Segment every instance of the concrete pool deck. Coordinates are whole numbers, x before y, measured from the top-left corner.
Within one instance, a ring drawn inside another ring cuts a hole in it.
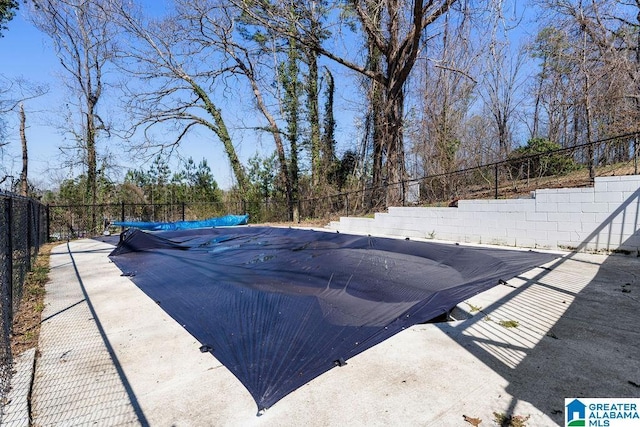
[[[129,280],[107,257],[114,246],[87,238],[55,247],[51,255],[51,268],[29,409],[33,425],[237,425],[411,425],[470,426],[464,417],[482,419],[482,426],[496,425],[495,419],[501,415],[522,417],[529,426],[551,426],[563,423],[565,397],[640,397],[640,328],[640,258],[630,256],[569,253],[541,268],[537,268],[459,304],[459,313],[467,312],[463,320],[414,326],[349,360],[347,365],[327,372],[282,399],[259,417],[255,403],[243,385],[209,353],[200,353],[200,344]],[[2,422],[8,425],[29,425],[29,420],[15,416]]]

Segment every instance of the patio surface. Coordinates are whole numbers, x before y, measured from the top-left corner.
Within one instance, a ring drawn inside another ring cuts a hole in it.
[[[565,397],[640,397],[640,360],[637,345],[640,341],[640,258],[634,256],[569,253],[541,268],[537,268],[461,303],[456,311],[464,320],[435,324],[416,325],[349,360],[346,366],[335,368],[283,398],[259,417],[255,403],[241,383],[209,353],[200,353],[200,344],[130,281],[107,257],[114,246],[88,238],[55,247],[51,255],[51,265],[30,406],[33,426],[100,425],[202,426],[207,425],[388,425],[471,426],[463,417],[482,419],[481,426],[496,425],[496,414],[522,417],[529,426],[550,426],[563,424]],[[9,415],[2,420],[5,425],[29,425],[26,411],[10,411]]]

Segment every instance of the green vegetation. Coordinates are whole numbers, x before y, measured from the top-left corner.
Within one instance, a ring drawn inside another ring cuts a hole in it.
[[[494,417],[494,421],[498,426],[503,427],[525,427],[527,426],[526,422],[529,420],[530,416],[510,415],[500,412],[493,412]]]
[[[556,175],[564,175],[576,170],[579,166],[569,154],[554,152],[563,148],[558,144],[543,138],[533,138],[528,141],[526,146],[520,147],[511,152],[508,158],[511,161],[510,166],[512,173],[516,176],[538,177]],[[544,153],[552,153],[545,156]]]
[[[2,31],[7,29],[7,24],[15,15],[15,10],[17,10],[19,6],[18,2],[14,0],[0,0],[0,37],[2,37]]]
[[[45,285],[48,280],[50,252],[55,244],[44,244],[40,249],[39,254],[31,270],[28,274],[23,285],[23,295],[17,311],[14,316],[13,331],[11,342],[12,353],[14,356],[19,354],[23,351],[37,346],[40,328],[41,315],[45,308],[44,300],[45,294]]]
[[[465,302],[469,307],[471,313],[478,312],[482,309],[482,307],[473,305],[473,304],[466,302]]]
[[[194,203],[217,203],[222,201],[223,194],[213,176],[210,167],[204,158],[197,165],[191,157],[181,164],[178,172],[172,172],[166,158],[158,156],[147,169],[130,170],[126,173],[123,184],[115,184],[102,174],[99,175],[97,188],[98,204],[122,203],[133,204],[177,204],[185,202]],[[73,179],[67,179],[62,182],[58,191],[46,193],[42,201],[59,205],[89,205],[90,201],[86,196],[86,175],[81,175]]]
[[[507,328],[516,328],[519,326],[519,322],[515,320],[502,320],[498,322],[499,325],[504,327]]]

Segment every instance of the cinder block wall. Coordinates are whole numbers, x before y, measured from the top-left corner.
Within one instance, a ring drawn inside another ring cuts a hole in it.
[[[328,226],[333,229],[346,232],[446,240],[457,242],[538,248],[604,252],[615,251],[639,254],[640,248],[640,175],[595,178],[594,186],[590,188],[543,189],[533,192],[530,199],[460,200],[457,208],[390,207],[387,213],[378,213],[372,218],[343,217]]]

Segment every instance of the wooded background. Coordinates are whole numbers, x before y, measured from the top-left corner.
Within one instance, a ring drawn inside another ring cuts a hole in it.
[[[362,191],[371,207],[407,203],[406,182],[439,175],[438,193],[442,199],[457,199],[460,185],[472,186],[473,181],[455,182],[450,173],[541,152],[584,145],[588,148],[565,155],[554,173],[566,173],[585,167],[591,176],[597,163],[629,162],[635,155],[640,107],[640,1],[586,0],[538,0],[530,2],[490,0],[357,0],[337,1],[173,0],[162,6],[141,1],[113,0],[31,0],[22,4],[1,0],[0,31],[11,31],[4,25],[18,6],[25,8],[32,23],[50,38],[61,65],[62,84],[70,95],[60,114],[60,126],[71,143],[62,148],[61,164],[77,172],[46,192],[29,182],[24,106],[44,91],[37,83],[7,81],[0,89],[0,117],[21,112],[20,133],[24,153],[22,174],[11,181],[13,191],[44,197],[45,202],[69,205],[92,205],[112,203],[183,203],[237,200],[284,205],[290,220],[299,216],[300,201],[337,193]],[[170,156],[195,130],[213,146],[220,146],[234,178],[231,188],[220,189],[206,160],[183,159],[177,166]],[[114,138],[137,155],[155,158],[152,163],[123,172],[113,157]],[[242,160],[237,151],[239,132],[245,145],[255,140],[256,156]],[[621,135],[616,143],[600,149],[588,143]],[[6,141],[8,129],[0,126],[0,141]],[[477,185],[492,178],[476,174]],[[499,172],[513,175],[515,169],[508,167]],[[427,195],[424,180],[419,192]]]

